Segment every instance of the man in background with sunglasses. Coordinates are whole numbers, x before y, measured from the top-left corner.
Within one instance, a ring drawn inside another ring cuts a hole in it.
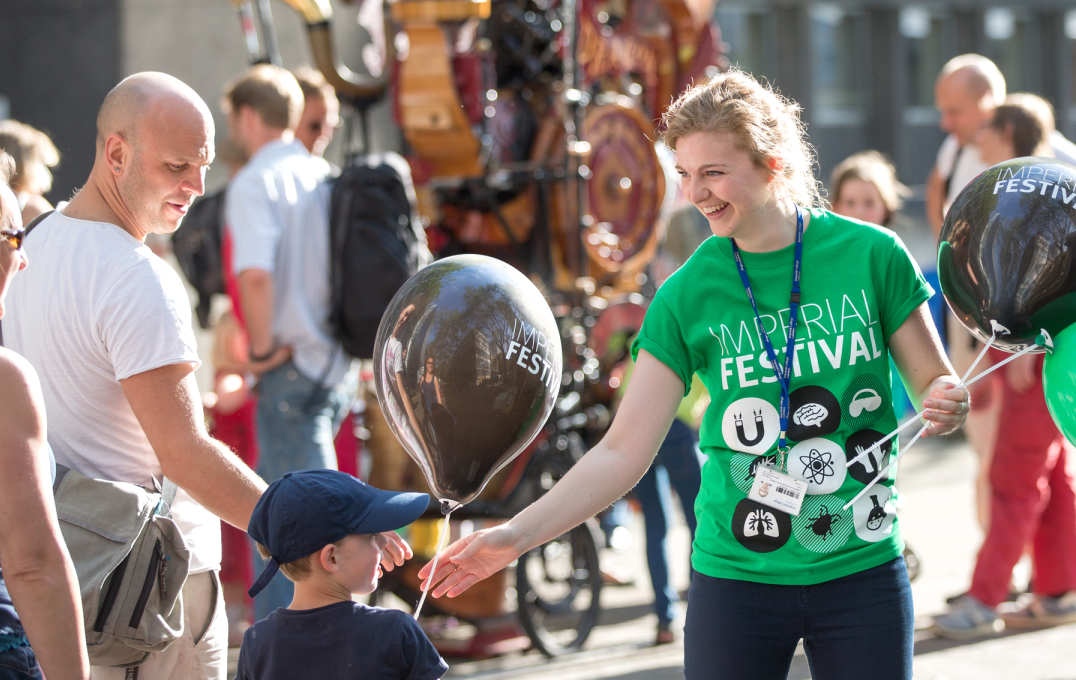
[[[218,576],[221,545],[218,517],[244,530],[265,484],[226,447],[207,435],[193,370],[199,365],[188,297],[179,275],[145,245],[146,235],[174,233],[195,197],[203,194],[205,172],[214,155],[213,122],[207,106],[189,86],[164,73],[139,73],[126,78],[108,93],[98,114],[95,161],[88,179],[66,207],[41,221],[23,246],[35,264],[12,283],[4,329],[7,345],[27,357],[40,375],[49,422],[48,439],[59,462],[91,477],[132,482],[151,488],[163,473],[180,487],[171,511],[191,552],[190,575],[183,589],[185,633],[163,652],[152,654],[138,669],[142,677],[158,679],[225,678],[227,629]],[[123,668],[92,667],[94,679],[131,677]]]
[[[304,98],[299,83],[289,71],[271,64],[259,64],[245,71],[227,87],[223,100],[232,138],[250,159],[228,185],[225,203],[225,227],[232,243],[230,267],[237,281],[239,310],[249,342],[249,358],[257,378],[256,428],[258,449],[257,472],[270,483],[294,470],[337,467],[333,439],[349,402],[345,380],[351,360],[329,330],[330,292],[326,267],[329,261],[330,165],[322,158],[313,155],[296,139],[295,131],[303,109]],[[253,601],[256,622],[292,600],[292,583],[278,574]],[[254,552],[255,573],[262,571],[264,560]]]

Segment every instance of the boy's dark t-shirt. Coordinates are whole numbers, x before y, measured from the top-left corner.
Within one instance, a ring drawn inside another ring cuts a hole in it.
[[[431,680],[442,677],[448,667],[416,621],[402,611],[372,607],[353,602],[341,602],[314,609],[297,611],[280,608],[276,610],[246,631],[238,659],[236,680],[290,680],[294,678],[361,678],[365,680]]]

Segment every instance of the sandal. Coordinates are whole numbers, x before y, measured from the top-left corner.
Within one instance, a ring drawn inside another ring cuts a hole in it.
[[[1001,613],[1007,627],[1017,629],[1033,629],[1044,628],[1076,622],[1076,589],[1056,597],[1042,596],[1036,595],[1010,609],[1004,608]]]

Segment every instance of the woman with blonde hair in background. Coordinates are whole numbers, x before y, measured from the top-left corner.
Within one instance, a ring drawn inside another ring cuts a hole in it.
[[[10,188],[15,192],[21,212],[23,223],[27,224],[41,214],[54,208],[44,196],[52,188],[53,176],[51,170],[61,161],[59,152],[47,134],[29,125],[12,119],[0,121],[0,150],[6,151],[15,161],[15,172],[10,181]]]

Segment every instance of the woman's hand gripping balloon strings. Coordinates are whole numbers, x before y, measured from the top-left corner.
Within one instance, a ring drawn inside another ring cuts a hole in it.
[[[969,390],[952,376],[944,375],[936,378],[931,382],[923,402],[922,418],[925,422],[923,436],[943,435],[953,432],[963,424],[971,406]]]

